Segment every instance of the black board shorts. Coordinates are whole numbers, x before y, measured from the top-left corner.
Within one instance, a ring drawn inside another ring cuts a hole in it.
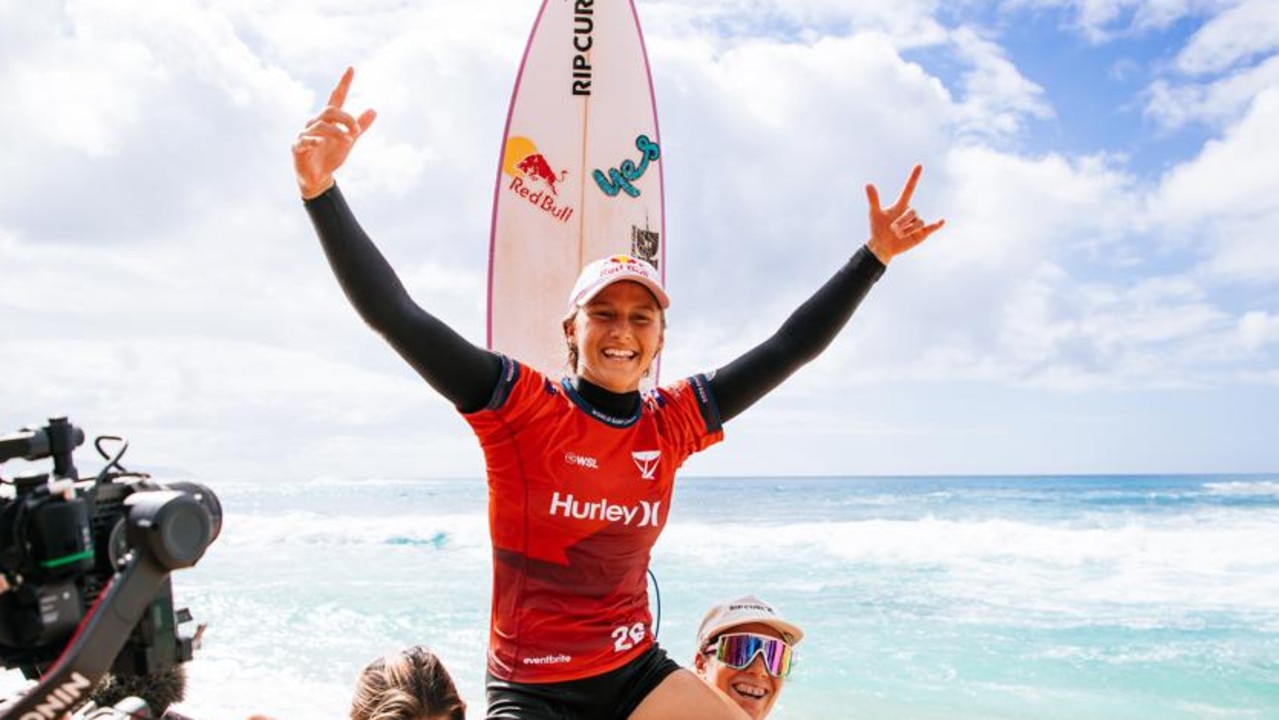
[[[530,684],[505,681],[488,674],[486,680],[487,720],[625,720],[666,677],[681,668],[655,643],[648,650],[626,665],[598,676],[558,683]]]

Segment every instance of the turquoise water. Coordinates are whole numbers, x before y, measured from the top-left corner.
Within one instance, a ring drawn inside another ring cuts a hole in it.
[[[659,641],[680,661],[693,653],[692,635],[704,609],[715,601],[755,592],[809,632],[772,718],[977,719],[1279,718],[1279,476],[1117,477],[801,478],[683,479],[678,486],[668,527],[653,556],[661,597]],[[205,480],[221,497],[227,513],[223,534],[199,567],[175,575],[175,596],[209,627],[191,671],[185,711],[200,720],[238,718],[261,711],[285,720],[344,715],[354,674],[372,656],[412,642],[428,642],[444,656],[473,707],[481,707],[490,572],[484,487],[481,481],[319,480],[294,483]]]

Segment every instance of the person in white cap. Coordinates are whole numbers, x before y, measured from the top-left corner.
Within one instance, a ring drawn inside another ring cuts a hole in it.
[[[718,369],[642,393],[639,385],[662,348],[669,297],[655,270],[640,259],[619,255],[587,265],[569,296],[563,326],[571,373],[563,379],[550,378],[517,360],[475,345],[417,304],[356,220],[335,183],[334,174],[377,115],[370,109],[355,117],[343,109],[353,75],[348,68],[319,115],[308,122],[293,144],[294,167],[301,194],[335,276],[358,313],[438,392],[461,412],[483,446],[487,468],[494,579],[486,682],[487,718],[622,720],[742,720],[744,711],[669,658],[652,636],[646,576],[651,550],[666,522],[677,468],[691,455],[722,440],[724,426],[829,346],[893,257],[918,245],[944,224],[924,222],[908,205],[922,170],[915,166],[898,201],[882,208],[875,187],[868,185],[870,238],[769,339]]]
[[[761,720],[767,716],[775,704],[794,662],[794,648],[805,635],[798,626],[783,619],[774,607],[753,596],[746,596],[712,607],[707,613],[697,631],[697,653],[694,659],[694,670],[705,682],[718,690],[740,707],[753,720]]]

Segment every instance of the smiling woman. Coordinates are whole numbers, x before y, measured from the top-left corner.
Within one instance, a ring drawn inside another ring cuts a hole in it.
[[[332,176],[377,116],[371,109],[356,117],[343,109],[354,73],[346,71],[321,113],[309,122],[294,143],[294,165],[302,195],[332,269],[354,307],[425,380],[464,415],[483,447],[487,464],[494,581],[487,682],[488,718],[577,718],[741,720],[744,711],[670,659],[652,636],[646,577],[651,550],[666,522],[676,471],[689,456],[722,440],[723,426],[821,352],[837,335],[893,256],[916,246],[943,225],[923,221],[908,204],[922,170],[916,166],[896,203],[881,209],[876,188],[867,185],[871,238],[765,342],[719,369],[641,393],[640,383],[661,351],[669,297],[654,267],[624,254],[605,258],[584,267],[568,300],[562,326],[573,374],[557,381],[518,360],[474,345],[414,302],[346,204]],[[742,693],[765,698],[780,685],[759,680]]]
[[[569,365],[578,375],[599,386],[614,392],[623,393],[639,389],[641,379],[649,374],[653,362],[664,343],[665,318],[664,311],[670,303],[655,269],[645,261],[627,256],[614,256],[593,262],[583,269],[570,296],[569,313],[563,324],[569,352]]]
[[[695,670],[702,679],[734,702],[754,720],[762,720],[770,713],[780,694],[793,663],[794,646],[804,637],[799,627],[783,619],[772,606],[751,595],[711,608],[700,625],[697,638],[698,652],[694,659]]]

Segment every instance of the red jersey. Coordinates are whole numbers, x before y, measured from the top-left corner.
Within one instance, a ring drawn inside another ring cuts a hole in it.
[[[530,683],[559,682],[595,676],[624,665],[652,645],[646,576],[651,550],[665,524],[676,470],[688,456],[721,440],[723,435],[704,375],[646,393],[636,416],[616,419],[588,405],[566,381],[558,385],[531,368],[504,358],[503,373],[488,408],[466,415],[485,452],[489,489],[489,518],[494,556],[494,586],[488,662],[489,673],[508,681]]]

